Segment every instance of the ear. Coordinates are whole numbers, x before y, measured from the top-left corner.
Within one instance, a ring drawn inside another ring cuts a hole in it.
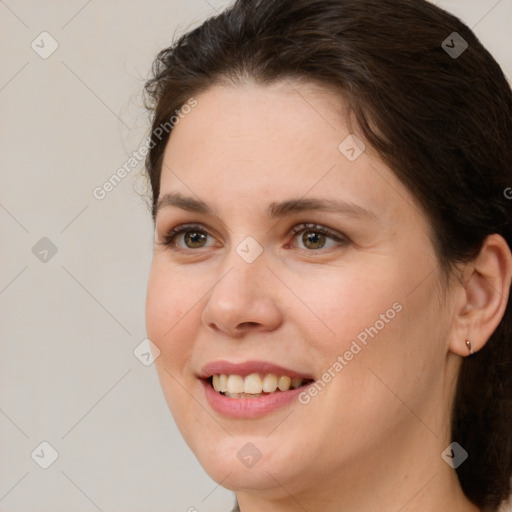
[[[512,272],[512,256],[509,246],[503,237],[497,234],[492,234],[487,237],[477,257],[463,267],[463,288],[461,288],[460,299],[455,310],[454,329],[449,346],[451,351],[462,356],[471,354],[465,340],[470,340],[472,350],[476,352],[482,348],[496,329],[503,317],[509,296]]]

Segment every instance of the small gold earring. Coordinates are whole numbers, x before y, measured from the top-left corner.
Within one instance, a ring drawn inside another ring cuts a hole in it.
[[[470,353],[471,354],[475,353],[474,352],[472,348],[472,347],[471,343],[469,339],[466,339],[465,344],[466,342],[466,346],[467,346]]]

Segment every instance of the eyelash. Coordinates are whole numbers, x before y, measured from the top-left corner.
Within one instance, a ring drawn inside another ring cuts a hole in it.
[[[307,231],[311,231],[322,234],[336,241],[340,247],[348,245],[350,241],[346,236],[338,234],[323,226],[311,223],[303,223],[293,227],[290,231],[287,236],[294,235],[294,238],[300,233]],[[174,244],[177,236],[188,231],[194,231],[208,235],[208,232],[198,224],[183,224],[174,228],[164,236],[164,241],[159,244],[177,251],[195,251],[205,248],[194,249],[186,248],[188,249],[179,248]],[[324,249],[300,249],[309,252],[320,252]]]

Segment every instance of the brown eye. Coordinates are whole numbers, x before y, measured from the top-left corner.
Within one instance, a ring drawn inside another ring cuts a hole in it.
[[[184,233],[184,239],[185,245],[189,248],[200,248],[204,246],[206,242],[207,236],[204,232],[194,231],[188,231]]]
[[[214,240],[208,232],[201,227],[191,224],[193,225],[181,225],[173,229],[163,237],[163,244],[173,250],[178,250],[199,249],[211,247]]]
[[[324,247],[326,240],[326,235],[322,233],[319,233],[315,231],[305,231],[302,237],[302,242],[306,248],[311,249],[320,249]]]
[[[293,228],[291,232],[294,236],[293,238],[298,240],[295,242],[299,248],[310,252],[317,251],[324,249],[332,249],[338,247],[346,247],[351,242],[348,238],[341,234],[328,228],[315,224],[307,224],[301,224]]]

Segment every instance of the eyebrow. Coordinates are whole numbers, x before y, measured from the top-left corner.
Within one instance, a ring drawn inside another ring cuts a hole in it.
[[[278,218],[282,218],[289,214],[298,213],[306,211],[318,211],[330,213],[335,213],[351,217],[360,218],[365,218],[371,220],[377,220],[377,215],[373,212],[362,207],[356,204],[339,200],[315,198],[300,198],[270,203],[267,210],[267,214],[271,219]],[[214,210],[207,204],[201,200],[185,196],[176,192],[163,195],[158,201],[155,207],[155,216],[162,209],[166,207],[173,206],[187,211],[209,215],[217,216]]]

